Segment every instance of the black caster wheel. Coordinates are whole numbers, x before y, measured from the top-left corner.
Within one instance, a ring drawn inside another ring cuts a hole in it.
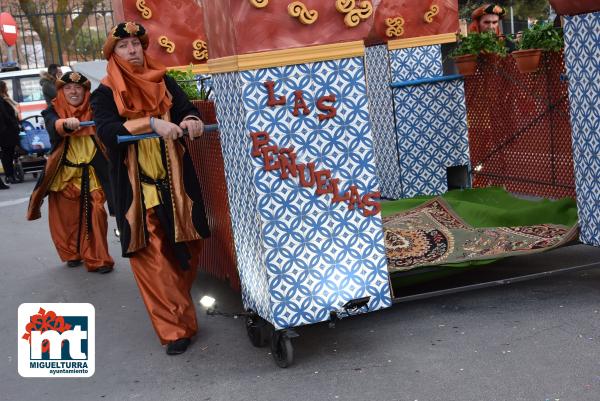
[[[269,323],[256,314],[252,313],[246,317],[246,327],[248,336],[252,344],[256,347],[263,347],[267,345],[269,341],[270,337],[269,336],[270,332]]]
[[[33,178],[37,179],[38,178],[38,174],[39,173],[36,172],[32,173],[33,177]]]
[[[271,352],[274,360],[277,365],[282,368],[286,368],[293,364],[294,358],[294,354],[291,339],[285,332],[279,331],[274,331],[271,338]]]

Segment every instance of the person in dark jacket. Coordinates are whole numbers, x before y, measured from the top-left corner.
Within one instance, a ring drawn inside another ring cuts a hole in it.
[[[13,161],[15,153],[15,149],[19,142],[19,135],[20,129],[17,115],[16,104],[9,96],[7,86],[4,81],[0,81],[0,157],[7,183],[16,183]],[[0,178],[0,189],[7,189],[9,188]]]
[[[40,83],[46,104],[49,106],[51,105],[51,101],[56,97],[56,80],[62,76],[62,71],[60,67],[56,64],[50,64],[48,67],[47,72],[43,72],[39,75],[41,76]]]
[[[173,79],[165,75],[167,69],[145,53],[149,40],[144,27],[134,22],[122,22],[110,31],[103,48],[104,57],[108,60],[106,77],[94,92],[91,101],[98,134],[108,149],[111,167],[110,175],[115,193],[115,210],[123,257],[129,257],[132,270],[156,333],[169,355],[184,353],[198,329],[195,307],[190,291],[196,275],[203,238],[209,237],[209,229],[204,210],[202,196],[190,155],[181,136],[186,129],[192,139],[203,134],[203,124],[196,109]],[[141,140],[134,143],[117,143],[118,136],[152,132],[158,133],[160,138]]]
[[[108,165],[104,147],[97,137],[95,128],[80,125],[81,121],[92,121],[92,111],[90,105],[90,81],[84,76],[76,72],[69,72],[57,80],[57,95],[50,107],[42,112],[46,127],[52,139],[53,146],[44,171],[40,177],[30,199],[27,215],[27,220],[33,220],[41,217],[40,209],[45,196],[50,197],[48,206],[50,233],[60,258],[70,267],[76,267],[83,261],[89,272],[109,273],[113,270],[114,262],[108,251],[107,236],[107,215],[104,204],[108,198],[110,208],[112,197],[108,176]]]

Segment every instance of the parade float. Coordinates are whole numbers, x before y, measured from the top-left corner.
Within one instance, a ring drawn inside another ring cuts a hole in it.
[[[584,64],[597,63],[598,33],[584,27],[600,25],[597,13],[566,18],[566,73],[562,53],[545,55],[537,73],[520,74],[512,58],[480,57],[476,73],[468,77],[456,74],[444,56],[457,40],[458,8],[457,1],[347,0],[230,0],[174,1],[167,16],[157,0],[115,1],[117,18],[142,22],[154,40],[148,51],[167,65],[184,71],[192,63],[192,72],[210,78],[219,132],[211,132],[191,146],[213,232],[201,264],[203,269],[241,289],[248,334],[254,346],[271,345],[273,358],[282,368],[292,363],[294,328],[386,308],[409,298],[399,289],[404,278],[477,266],[502,257],[538,252],[567,244],[577,238],[577,211],[584,244],[600,244],[598,220],[598,120],[597,91],[583,91],[581,85],[594,85]],[[567,199],[533,203],[510,194]],[[572,266],[529,276],[534,277],[593,266]],[[486,285],[510,283],[506,278]]]

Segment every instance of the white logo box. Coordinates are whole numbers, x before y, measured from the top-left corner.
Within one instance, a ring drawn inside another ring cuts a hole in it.
[[[22,303],[18,309],[18,372],[23,377],[91,377],[95,370],[95,310],[93,305],[88,303]],[[45,331],[27,329],[32,316],[36,316],[34,326],[39,329],[42,325],[49,329]],[[42,344],[45,340],[49,341],[49,346],[46,353],[42,353]],[[71,326],[67,331],[60,323],[61,316],[62,322]],[[63,328],[59,330],[51,329],[56,327]],[[87,351],[85,346],[87,341]]]

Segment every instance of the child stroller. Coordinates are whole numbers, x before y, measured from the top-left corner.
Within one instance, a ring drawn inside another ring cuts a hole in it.
[[[16,151],[14,162],[15,177],[18,182],[23,182],[27,173],[32,173],[34,178],[37,178],[38,174],[44,170],[47,156],[51,149],[51,145],[49,135],[45,128],[43,117],[39,115],[35,115],[27,118],[20,122],[21,127],[20,138],[20,149]]]

